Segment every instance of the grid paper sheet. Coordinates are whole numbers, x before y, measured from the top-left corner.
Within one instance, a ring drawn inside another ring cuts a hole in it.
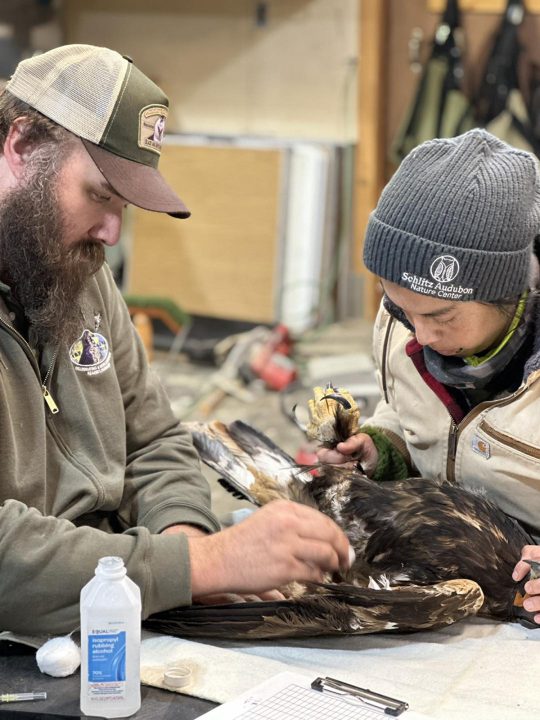
[[[269,697],[260,702],[254,701],[242,714],[237,716],[238,720],[312,720],[319,718],[326,720],[381,720],[385,715],[381,711],[367,706],[353,699],[349,700],[309,689],[295,684],[291,684]]]
[[[383,710],[369,705],[348,695],[337,695],[312,689],[310,684],[316,677],[297,672],[285,671],[268,678],[263,682],[201,716],[199,720],[256,720],[382,720],[389,717]],[[407,710],[399,718],[405,720],[431,720],[428,716]]]

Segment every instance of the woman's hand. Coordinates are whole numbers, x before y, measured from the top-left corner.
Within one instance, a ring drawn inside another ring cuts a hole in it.
[[[369,476],[373,475],[377,465],[378,459],[378,452],[372,438],[368,435],[361,432],[350,437],[345,441],[340,443],[332,450],[323,448],[317,451],[317,455],[320,462],[328,464],[359,463],[362,467],[364,472]]]
[[[525,592],[530,596],[524,600],[523,607],[529,612],[535,612],[534,621],[540,625],[540,576],[535,579],[528,580],[524,587]],[[527,545],[522,548],[522,554],[521,559],[515,566],[512,577],[516,581],[521,581],[531,570],[531,566],[524,560],[533,560],[540,563],[540,546],[536,545]]]

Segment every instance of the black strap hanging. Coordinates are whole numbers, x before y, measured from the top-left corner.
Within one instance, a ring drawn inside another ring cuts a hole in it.
[[[521,48],[518,36],[518,30],[523,20],[525,10],[523,0],[508,0],[506,10],[493,45],[479,89],[473,101],[475,120],[481,125],[486,125],[503,111],[506,107],[509,93],[518,86],[517,66]]]
[[[436,31],[433,44],[432,57],[445,57],[448,64],[448,69],[446,74],[440,99],[437,127],[440,134],[448,93],[453,90],[460,90],[463,76],[462,59],[463,41],[460,36],[461,30],[461,20],[458,0],[447,0],[446,7]]]
[[[462,49],[460,14],[458,0],[447,0],[446,7],[438,22],[432,44],[430,56],[425,65],[413,99],[404,122],[392,146],[391,157],[397,163],[415,146],[423,141],[440,135],[450,91],[461,89],[462,69],[461,63]]]

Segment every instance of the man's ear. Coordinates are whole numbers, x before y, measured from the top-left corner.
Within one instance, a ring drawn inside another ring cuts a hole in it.
[[[11,172],[16,179],[20,180],[24,173],[26,166],[35,147],[35,143],[30,142],[26,131],[29,120],[23,116],[14,120],[9,129],[4,145],[3,154]]]

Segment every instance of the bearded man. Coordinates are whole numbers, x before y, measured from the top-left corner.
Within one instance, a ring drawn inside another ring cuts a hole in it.
[[[168,97],[128,59],[110,49],[72,44],[21,62],[0,99],[0,450],[2,461],[0,480],[0,631],[57,634],[77,629],[79,592],[92,575],[100,556],[122,556],[130,577],[142,588],[143,616],[222,593],[256,593],[266,598],[281,597],[275,588],[290,581],[321,580],[324,573],[349,566],[349,546],[344,533],[327,517],[313,509],[285,501],[272,502],[239,525],[222,531],[209,506],[209,492],[189,435],[175,419],[164,390],[148,366],[143,347],[131,323],[129,314],[104,259],[104,246],[118,242],[124,208],[128,204],[186,219],[190,212],[157,170],[162,140],[149,131],[168,111]]]

